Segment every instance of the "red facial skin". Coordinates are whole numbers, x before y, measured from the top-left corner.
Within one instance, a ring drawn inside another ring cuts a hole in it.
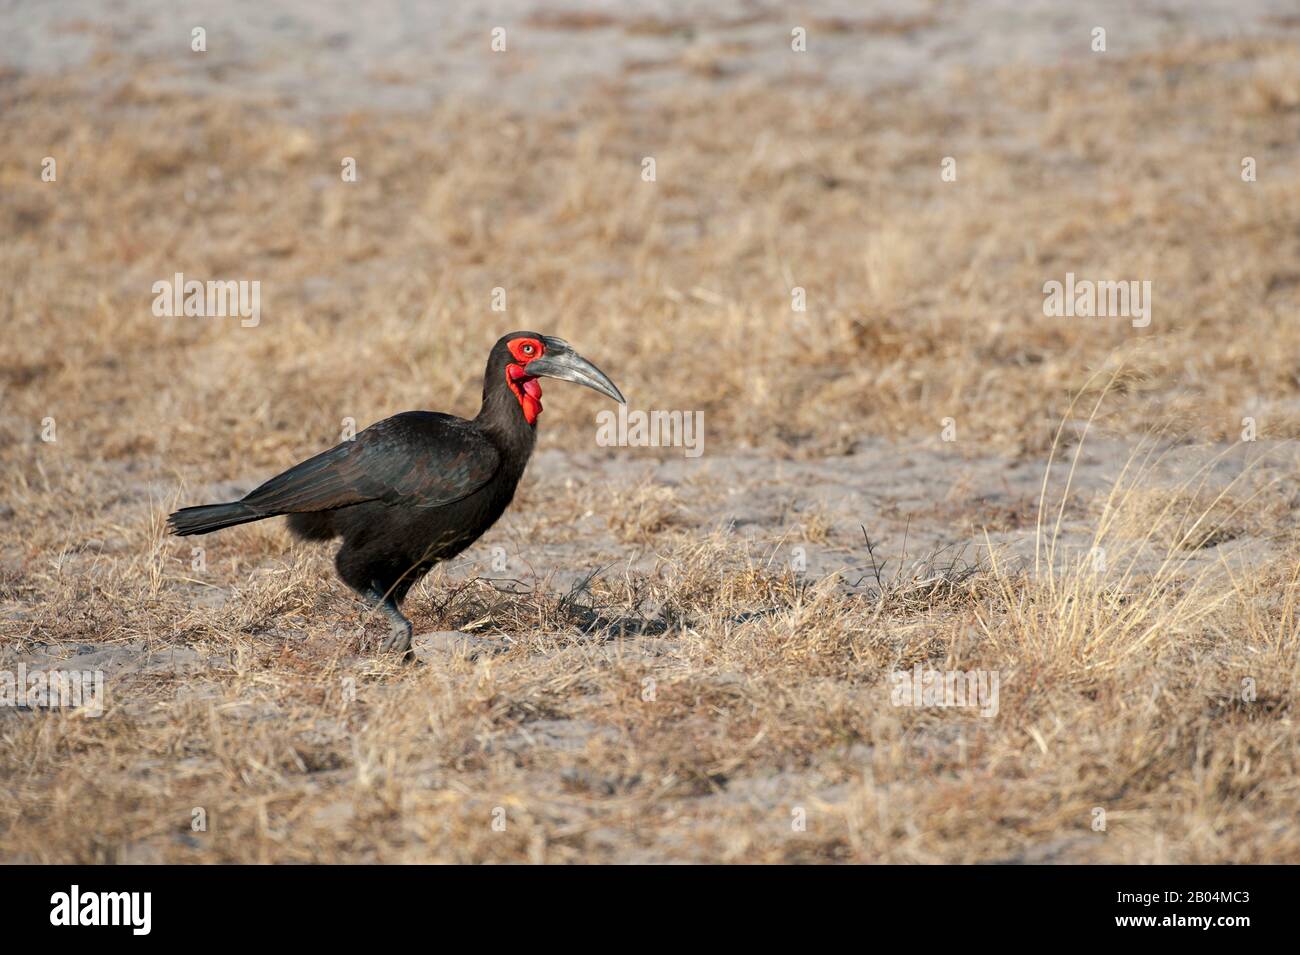
[[[541,341],[531,338],[521,338],[508,341],[508,348],[516,361],[507,365],[506,371],[507,383],[519,402],[526,421],[531,425],[535,424],[537,418],[543,409],[541,402],[541,388],[536,378],[528,375],[526,369],[528,363],[544,354],[545,346]]]

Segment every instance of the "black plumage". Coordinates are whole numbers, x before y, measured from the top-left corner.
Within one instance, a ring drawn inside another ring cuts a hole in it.
[[[509,504],[533,450],[537,415],[541,412],[539,376],[579,382],[621,402],[623,397],[608,378],[559,339],[532,332],[515,332],[500,339],[491,351],[485,372],[482,405],[476,418],[467,420],[436,412],[416,411],[399,414],[370,426],[350,440],[313,457],[268,480],[237,502],[185,508],[169,515],[169,529],[182,537],[287,514],[291,531],[306,540],[342,539],[335,561],[340,578],[360,594],[382,607],[394,623],[385,647],[408,652],[413,628],[399,608],[409,589],[439,561],[456,556],[492,526]]]

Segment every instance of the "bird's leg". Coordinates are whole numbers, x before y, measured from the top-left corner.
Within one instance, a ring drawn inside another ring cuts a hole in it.
[[[368,595],[388,617],[391,623],[389,635],[380,646],[381,651],[394,650],[403,654],[406,659],[410,659],[414,656],[410,649],[413,633],[413,626],[410,620],[402,614],[396,602],[390,594],[386,594],[382,589],[372,584]]]

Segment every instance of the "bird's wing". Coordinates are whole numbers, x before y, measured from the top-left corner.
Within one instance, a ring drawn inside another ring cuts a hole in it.
[[[458,501],[484,486],[498,471],[501,456],[491,442],[466,421],[446,415],[424,412],[409,412],[385,419],[357,434],[355,438],[307,460],[273,478],[248,494],[241,502],[268,514],[329,510],[370,501],[413,507],[438,507]]]

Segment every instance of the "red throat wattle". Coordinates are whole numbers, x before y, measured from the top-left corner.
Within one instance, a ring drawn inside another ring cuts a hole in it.
[[[537,418],[543,409],[541,400],[542,390],[536,377],[529,376],[523,366],[512,363],[507,366],[507,382],[519,402],[526,420],[531,425],[535,424]]]
[[[527,423],[533,426],[542,410],[541,397],[541,388],[535,376],[530,376],[526,370],[527,364],[545,353],[545,344],[538,339],[521,337],[509,341],[507,345],[515,362],[508,364],[506,370],[507,384],[518,400]]]

